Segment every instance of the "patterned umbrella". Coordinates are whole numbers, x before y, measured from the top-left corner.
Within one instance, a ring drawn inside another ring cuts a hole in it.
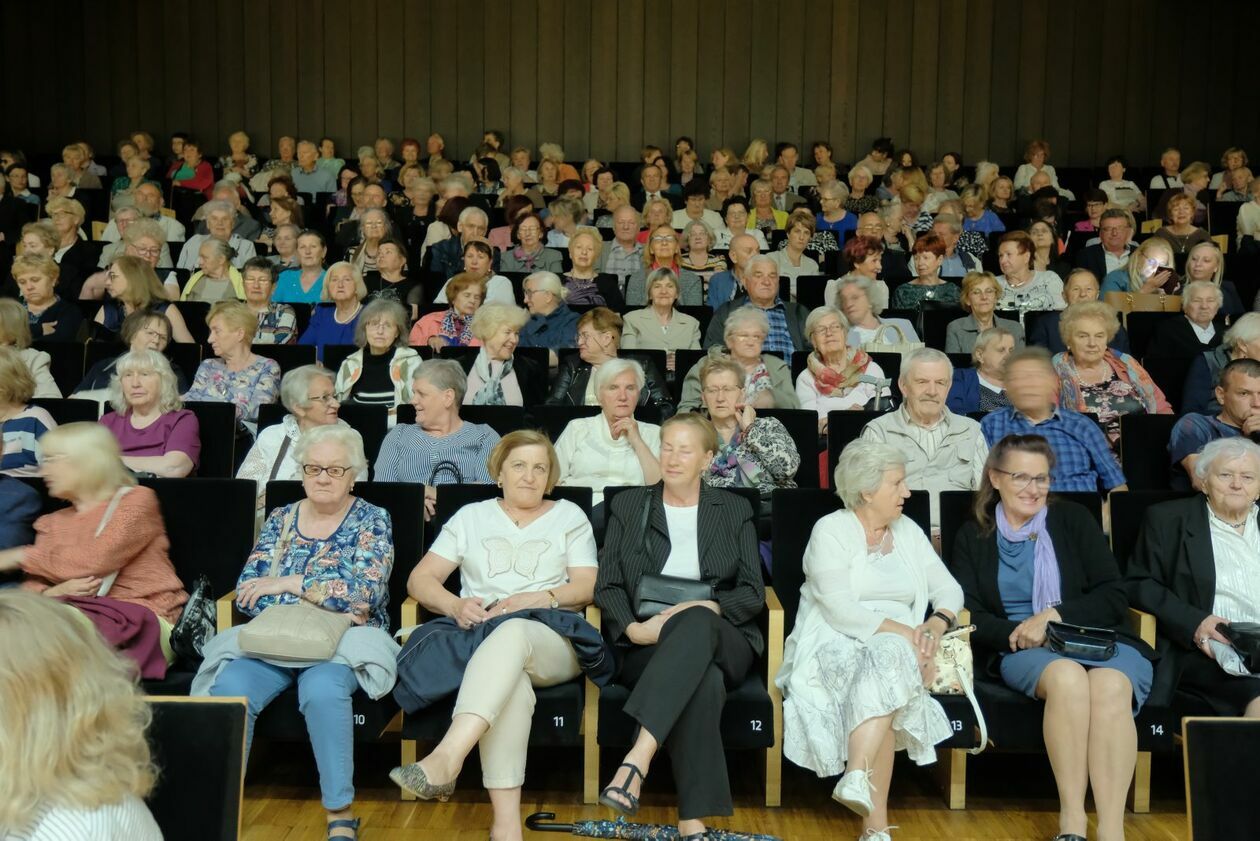
[[[652,841],[676,841],[679,837],[677,827],[655,824],[642,824],[627,822],[624,817],[618,817],[615,821],[605,820],[592,820],[569,823],[554,822],[555,812],[537,812],[526,817],[526,826],[530,831],[568,833],[575,836],[606,839],[638,839]],[[709,838],[721,841],[782,841],[775,836],[709,829],[707,833]]]

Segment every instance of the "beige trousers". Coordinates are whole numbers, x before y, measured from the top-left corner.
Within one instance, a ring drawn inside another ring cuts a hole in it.
[[[497,627],[478,648],[467,666],[453,713],[478,715],[490,725],[479,743],[484,787],[488,789],[507,789],[520,787],[524,780],[527,747],[535,703],[534,686],[547,687],[571,680],[581,672],[578,661],[569,641],[543,623],[525,619],[510,619]]]

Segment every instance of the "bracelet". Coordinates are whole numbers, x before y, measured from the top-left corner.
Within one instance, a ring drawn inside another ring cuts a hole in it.
[[[950,618],[948,615],[940,611],[934,611],[929,618],[939,618],[945,623],[947,631],[952,630],[956,624],[955,620]]]

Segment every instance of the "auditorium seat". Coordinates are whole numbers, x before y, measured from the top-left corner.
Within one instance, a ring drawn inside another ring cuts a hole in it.
[[[289,344],[285,345],[271,344],[252,344],[251,351],[257,355],[275,360],[279,365],[283,375],[294,369],[303,365],[316,363],[316,348],[312,345]]]
[[[85,344],[78,342],[63,342],[37,341],[32,343],[31,348],[50,354],[50,373],[63,396],[69,396],[84,376]]]
[[[209,478],[229,478],[235,475],[238,440],[238,425],[236,419],[235,405],[231,403],[204,401],[186,401],[184,407],[194,413],[198,418],[201,447],[197,476]]]
[[[1171,432],[1178,419],[1174,414],[1148,414],[1129,413],[1120,416],[1121,467],[1130,490],[1163,490],[1171,488],[1171,464],[1168,449]]]
[[[783,424],[792,438],[800,458],[800,464],[794,478],[798,487],[809,488],[819,488],[817,413],[811,410],[769,408],[771,409],[756,409],[758,416],[777,419]]]
[[[845,446],[859,438],[865,425],[886,413],[861,410],[836,410],[828,413],[827,419],[828,425],[827,440],[828,462],[828,477],[833,476],[839,457]]]
[[[100,404],[95,400],[90,400],[70,398],[32,398],[31,403],[47,410],[59,426],[76,422],[96,422],[100,416]]]

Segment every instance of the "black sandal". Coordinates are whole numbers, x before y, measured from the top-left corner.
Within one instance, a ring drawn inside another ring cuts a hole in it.
[[[622,763],[617,769],[627,768],[630,772],[627,776],[624,786],[615,786],[611,784],[602,791],[599,797],[599,803],[629,817],[635,816],[639,810],[639,798],[628,792],[628,786],[634,783],[636,775],[641,784],[645,781],[645,777],[641,770],[631,763]],[[626,798],[624,803],[609,797],[609,794],[615,794]]]

